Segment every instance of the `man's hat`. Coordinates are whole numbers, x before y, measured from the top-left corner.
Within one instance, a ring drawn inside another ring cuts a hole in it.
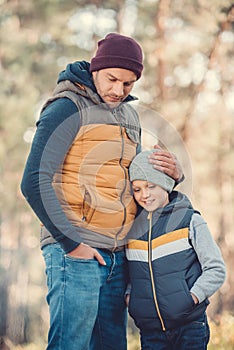
[[[139,44],[132,38],[115,33],[110,33],[103,39],[98,42],[98,48],[96,52],[96,55],[92,58],[90,66],[90,72],[96,71],[108,68],[121,68],[132,71],[136,74],[138,80],[140,78],[143,68],[143,57],[142,50]]]

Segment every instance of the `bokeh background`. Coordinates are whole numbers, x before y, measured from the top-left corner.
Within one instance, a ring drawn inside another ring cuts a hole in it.
[[[30,148],[41,106],[54,89],[58,73],[70,62],[77,60],[91,60],[97,41],[109,32],[117,32],[134,37],[141,45],[144,51],[144,74],[133,90],[133,94],[139,97],[138,107],[143,127],[143,147],[151,147],[156,140],[176,154],[184,169],[185,180],[181,187],[191,198],[194,205],[208,222],[211,231],[221,248],[227,267],[227,278],[220,291],[213,296],[208,311],[211,327],[211,338],[209,349],[226,350],[234,349],[234,276],[232,272],[234,264],[234,189],[233,184],[234,170],[234,3],[230,0],[112,0],[108,1],[42,0],[0,0],[0,289],[0,350],[23,349],[37,350],[45,348],[48,326],[48,311],[45,299],[46,291],[44,268],[39,246],[39,236],[40,224],[23,198],[19,187],[25,162]],[[137,331],[129,318],[129,350],[140,349]]]

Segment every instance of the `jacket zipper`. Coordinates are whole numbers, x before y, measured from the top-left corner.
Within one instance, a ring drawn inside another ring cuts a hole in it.
[[[126,218],[126,208],[122,200],[123,194],[125,192],[126,186],[126,173],[124,167],[123,168],[121,161],[122,163],[123,154],[124,144],[123,135],[122,126],[120,121],[118,118],[117,114],[117,110],[115,108],[112,112],[119,125],[120,130],[120,134],[122,142],[122,148],[121,152],[120,161],[119,160],[120,165],[124,172],[125,182],[125,186],[121,194],[120,199],[121,202],[123,206],[124,212],[124,217],[122,222],[122,226],[120,230],[116,233],[115,242],[115,248],[117,247],[118,237],[121,232],[122,232],[124,224],[125,224]]]
[[[149,220],[149,226],[148,245],[148,260],[150,273],[151,281],[152,288],[154,301],[157,312],[162,326],[162,330],[164,331],[166,330],[162,316],[160,312],[156,294],[155,283],[153,274],[152,263],[152,244],[151,240],[152,232],[152,212],[149,212],[148,218]]]

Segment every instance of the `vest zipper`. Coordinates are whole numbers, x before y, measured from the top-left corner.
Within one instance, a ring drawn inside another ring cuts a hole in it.
[[[152,288],[154,301],[157,312],[162,326],[162,330],[164,331],[166,330],[163,319],[162,318],[161,312],[160,312],[158,303],[157,298],[156,292],[154,279],[152,265],[152,244],[151,240],[152,230],[152,212],[149,212],[148,218],[149,220],[149,226],[148,245],[148,259],[150,274]]]
[[[122,129],[122,125],[119,119],[118,120],[117,111],[116,109],[113,109],[112,112],[115,118],[118,123],[120,130],[120,134],[122,142],[122,148],[121,152],[120,161],[119,163],[122,169],[123,169],[125,180],[125,185],[123,190],[120,196],[120,202],[122,203],[124,211],[124,215],[122,223],[122,227],[120,229],[116,234],[115,241],[115,249],[118,245],[118,237],[121,232],[122,232],[124,224],[125,224],[126,218],[126,208],[124,204],[122,199],[123,197],[123,195],[126,189],[126,178],[127,180],[126,173],[124,167],[123,168],[121,161],[122,163],[124,145],[123,133]]]

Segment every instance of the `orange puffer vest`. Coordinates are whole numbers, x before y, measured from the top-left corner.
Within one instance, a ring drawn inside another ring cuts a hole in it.
[[[83,242],[95,247],[100,247],[100,237],[105,236],[105,246],[116,247],[129,231],[136,213],[136,206],[131,194],[128,170],[131,160],[136,154],[136,149],[140,141],[140,127],[138,115],[134,109],[125,102],[114,108],[110,108],[106,103],[95,103],[91,95],[98,96],[85,87],[85,91],[79,87],[74,93],[74,84],[66,81],[63,85],[64,92],[60,90],[52,99],[67,97],[77,105],[80,119],[80,127],[59,171],[54,178],[53,186],[65,213],[72,225],[81,228],[80,232]],[[69,88],[72,84],[73,91]]]

